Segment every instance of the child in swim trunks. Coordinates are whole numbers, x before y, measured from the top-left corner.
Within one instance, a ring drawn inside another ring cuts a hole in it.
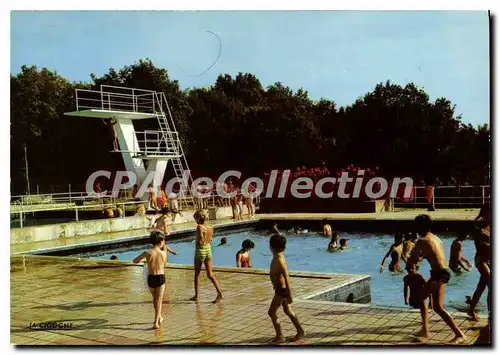
[[[196,244],[194,265],[195,273],[194,288],[195,286],[195,295],[190,300],[198,302],[199,286],[199,279],[202,264],[205,265],[207,276],[213,284],[217,291],[217,298],[211,303],[218,303],[223,297],[219,284],[212,271],[212,262],[211,243],[213,235],[213,228],[206,223],[208,220],[208,216],[204,210],[199,210],[194,213],[194,218],[197,223],[196,236]]]
[[[426,283],[425,278],[421,274],[417,273],[417,266],[416,264],[411,267],[412,268],[407,270],[408,274],[403,278],[404,284],[404,296],[405,304],[410,306],[416,309],[422,310],[424,306],[424,301],[425,301],[422,297]],[[429,298],[429,308],[432,309],[432,295]],[[410,291],[408,298],[408,290]]]
[[[153,303],[155,311],[155,316],[153,328],[158,330],[163,319],[161,315],[163,297],[165,289],[165,277],[166,251],[164,250],[165,240],[164,234],[158,231],[152,231],[150,237],[153,248],[140,254],[140,255],[133,259],[133,263],[138,263],[145,259],[147,263],[149,272],[147,279],[148,286],[153,297]]]
[[[455,333],[455,338],[450,342],[453,344],[458,344],[465,341],[466,335],[461,331],[456,322],[444,308],[443,304],[445,293],[445,287],[451,277],[450,271],[448,270],[444,251],[443,242],[435,235],[431,232],[433,225],[432,219],[427,215],[420,215],[415,218],[415,229],[420,237],[414,247],[406,265],[406,270],[411,270],[422,255],[429,263],[431,268],[430,277],[425,286],[421,298],[423,300],[429,296],[432,297],[434,311],[442,318],[450,329]],[[421,341],[425,341],[430,337],[429,326],[429,316],[425,302],[421,311],[422,321],[422,329],[417,336]]]
[[[286,261],[283,252],[286,247],[286,239],[283,235],[275,234],[270,239],[270,247],[273,257],[270,267],[270,277],[275,293],[270,306],[268,313],[271,319],[276,332],[276,336],[273,340],[274,343],[283,343],[284,339],[281,328],[281,325],[277,313],[278,309],[283,305],[283,311],[290,319],[294,325],[297,331],[297,333],[293,339],[293,341],[301,339],[305,336],[305,332],[300,324],[298,319],[291,307],[291,303],[293,302],[291,288],[291,281],[287,270]]]

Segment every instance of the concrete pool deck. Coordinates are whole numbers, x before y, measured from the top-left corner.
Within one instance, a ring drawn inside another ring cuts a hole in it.
[[[202,272],[199,305],[187,300],[193,293],[192,268],[188,266],[169,266],[166,271],[167,279],[166,300],[163,305],[164,321],[160,330],[152,330],[153,310],[150,294],[143,289],[143,268],[127,263],[76,258],[29,256],[11,256],[11,342],[16,345],[214,345],[265,345],[272,339],[274,331],[267,312],[273,292],[268,276],[260,272],[245,271],[240,273],[231,268],[215,268],[215,273],[225,294],[225,299],[214,305],[215,290]],[[287,342],[287,345],[369,345],[373,346],[418,345],[412,335],[420,328],[420,316],[418,312],[407,309],[304,300],[324,288],[347,281],[356,275],[318,275],[291,272],[294,297],[293,307],[308,334],[300,343]],[[487,323],[483,318],[477,323],[467,320],[465,314],[453,312],[454,317],[468,338],[464,345],[473,344]],[[432,315],[430,326],[432,335],[426,345],[446,344],[454,335],[436,315]],[[30,323],[63,322],[72,323],[71,329],[47,330],[30,329]],[[295,334],[292,325],[280,310],[284,334],[288,339]]]
[[[276,221],[285,220],[318,220],[327,219],[332,221],[339,220],[344,220],[375,221],[373,220],[384,221],[397,221],[412,220],[420,214],[427,214],[431,216],[434,221],[473,221],[481,210],[477,208],[465,209],[447,209],[432,211],[427,211],[427,209],[416,209],[397,209],[393,212],[358,213],[284,213],[258,214],[257,217],[261,220],[271,220]]]

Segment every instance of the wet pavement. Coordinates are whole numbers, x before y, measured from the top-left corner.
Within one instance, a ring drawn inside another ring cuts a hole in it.
[[[217,294],[203,272],[201,277],[200,300],[198,304],[187,300],[193,295],[193,269],[188,266],[169,266],[166,271],[167,285],[163,307],[164,320],[160,330],[152,330],[154,312],[151,297],[144,287],[142,267],[121,262],[59,257],[25,256],[11,256],[11,343],[19,345],[267,345],[275,334],[267,312],[273,292],[268,276],[263,271],[242,271],[232,268],[214,268],[226,298],[216,305],[211,303]],[[396,308],[305,300],[308,296],[359,276],[353,275],[298,273],[291,272],[294,297],[293,307],[308,334],[304,340],[293,344],[289,339],[285,345],[370,345],[375,346],[398,345],[417,345],[414,335],[420,328],[420,316],[418,311]],[[426,344],[431,345],[446,344],[454,335],[436,315],[432,315],[430,326],[432,336]],[[451,312],[468,337],[466,344],[473,344],[486,324],[485,318],[476,323],[469,321],[463,313]],[[279,314],[285,337],[290,338],[294,335],[293,326],[281,310]],[[65,329],[30,329],[30,325],[53,321]]]

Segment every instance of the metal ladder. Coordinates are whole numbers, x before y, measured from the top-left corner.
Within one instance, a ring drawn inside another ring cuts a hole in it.
[[[163,92],[154,94],[157,102],[159,110],[155,112],[161,134],[159,145],[165,145],[167,151],[173,151],[175,156],[176,157],[171,158],[174,173],[177,178],[182,179],[184,172],[189,170],[187,162],[175,125],[165,94]],[[189,175],[187,187],[181,184],[178,195],[180,207],[186,209],[194,205],[194,200],[189,190],[192,183],[192,179]],[[164,110],[163,103],[165,104],[166,111]],[[168,113],[168,117],[167,118],[166,112]]]

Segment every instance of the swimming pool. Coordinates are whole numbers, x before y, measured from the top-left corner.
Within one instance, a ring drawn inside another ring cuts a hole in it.
[[[333,252],[327,252],[328,239],[315,233],[298,234],[286,233],[287,239],[287,246],[285,253],[289,270],[331,273],[366,274],[371,275],[371,296],[373,304],[397,306],[404,307],[403,290],[403,278],[407,273],[392,275],[388,270],[379,275],[379,267],[382,259],[393,241],[393,236],[380,233],[359,233],[340,232],[341,238],[348,238],[349,249]],[[268,268],[272,257],[269,247],[269,236],[263,230],[251,230],[242,232],[224,233],[215,233],[212,250],[214,266],[235,266],[235,255],[241,246],[243,240],[250,239],[256,244],[251,253],[251,261],[254,268]],[[480,275],[474,267],[471,272],[458,276],[453,275],[446,288],[445,305],[455,307],[464,308],[465,296],[472,295]],[[181,240],[173,241],[168,245],[178,252],[178,256],[169,254],[169,263],[192,264],[194,256],[194,238]],[[111,255],[116,255],[121,260],[131,260],[149,246],[143,246],[123,250],[107,251],[100,253],[93,253],[86,256],[101,259],[109,259]],[[472,241],[464,241],[464,256],[473,263],[475,249]],[[450,246],[455,236],[451,234],[440,234],[448,258]],[[430,271],[429,264],[425,261],[420,264],[420,273],[427,279]],[[486,291],[477,310],[483,311],[486,303]],[[228,237],[228,245],[216,247],[223,236]],[[390,260],[385,263],[386,271]]]

